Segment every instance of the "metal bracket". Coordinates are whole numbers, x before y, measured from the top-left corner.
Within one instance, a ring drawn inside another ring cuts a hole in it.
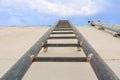
[[[117,33],[113,34],[113,37],[119,37],[120,35],[120,33]]]
[[[90,62],[93,55],[91,52],[90,54],[88,54],[86,58],[87,58],[87,62]]]
[[[33,54],[31,54],[30,57],[32,61],[33,63],[35,59],[35,55]]]
[[[104,28],[103,27],[99,27],[98,30],[104,30]]]

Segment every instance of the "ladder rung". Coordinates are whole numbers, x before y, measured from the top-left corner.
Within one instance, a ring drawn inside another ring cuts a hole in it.
[[[58,36],[60,37],[52,36],[54,37],[49,37],[49,39],[76,39],[76,37],[74,36]]]
[[[72,31],[74,29],[54,29],[54,31]]]
[[[69,27],[62,26],[64,27],[60,26],[58,26],[54,28],[72,28],[68,26]]]
[[[76,44],[61,44],[55,43],[53,44],[47,44],[48,47],[76,47],[80,45]]]
[[[58,26],[55,28],[72,28],[70,27],[58,27]]]
[[[37,62],[86,62],[86,60],[87,62],[86,57],[36,57],[34,61]]]
[[[73,34],[73,32],[53,32],[50,34]]]
[[[69,27],[67,28],[61,28],[57,27],[54,29],[73,29]]]

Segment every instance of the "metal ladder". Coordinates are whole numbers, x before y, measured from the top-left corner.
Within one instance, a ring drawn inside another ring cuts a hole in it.
[[[119,79],[116,75],[111,69],[98,54],[95,50],[82,35],[77,29],[77,28],[72,25],[70,21],[66,20],[60,20],[52,27],[37,41],[15,64],[2,76],[0,80],[21,80],[24,75],[27,71],[33,62],[38,61],[54,61],[59,62],[63,61],[72,62],[80,62],[82,61],[89,62],[96,75],[98,79],[99,80],[119,80]],[[84,52],[86,56],[87,57],[74,57],[76,58],[69,57],[71,58],[65,57],[36,57],[42,48],[44,48],[45,53],[49,47],[77,47],[79,52],[80,51],[82,47],[82,49]],[[48,38],[49,39],[76,39],[79,41],[75,44],[53,44],[47,43]],[[62,37],[64,36],[56,37],[57,36],[51,37],[50,35],[52,34],[75,34],[75,36],[68,36]],[[67,32],[61,32],[63,31],[69,31]]]
[[[45,52],[47,52],[48,48],[51,47],[65,47],[63,48],[68,47],[76,47],[78,51],[81,51],[81,46],[79,41],[77,39],[76,35],[73,33],[75,33],[70,25],[69,27],[67,22],[66,20],[63,24],[63,20],[61,23],[60,21],[49,36],[47,41],[44,43],[42,43],[44,53]],[[33,60],[36,62],[86,62],[87,60],[87,58],[85,57],[37,57]],[[68,39],[66,40],[71,39],[69,40],[74,39],[76,39],[77,41],[77,43],[63,43],[65,42],[60,43],[56,43],[52,44],[53,43],[48,43],[48,40],[59,40],[60,41],[62,39]]]

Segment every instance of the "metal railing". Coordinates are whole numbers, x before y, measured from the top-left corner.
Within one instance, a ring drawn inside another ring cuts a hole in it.
[[[120,34],[120,25],[108,24],[98,21],[87,21],[89,22],[91,26],[97,26],[101,28],[101,29],[105,29],[115,32],[115,35],[119,34],[118,35]]]

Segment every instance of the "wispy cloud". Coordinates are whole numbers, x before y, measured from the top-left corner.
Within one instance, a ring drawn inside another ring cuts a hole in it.
[[[92,0],[59,0],[61,1],[55,0],[11,0],[13,1],[7,0],[1,0],[0,5],[0,6],[5,7],[10,7],[10,9],[13,5],[13,7],[17,7],[17,9],[20,9],[25,11],[25,9],[33,10],[37,10],[39,13],[48,14],[59,16],[70,16],[79,15],[83,16],[92,15],[98,13],[100,10],[101,12],[101,6],[105,6],[104,5],[100,3],[105,3],[105,1],[103,0],[94,0],[96,1]]]
[[[0,0],[0,25],[2,24],[15,25],[13,24],[17,25],[20,24],[24,25],[29,24],[37,24],[37,25],[41,23],[47,22],[45,24],[49,22],[49,23],[54,20],[61,19],[73,19],[82,17],[83,18],[94,16],[98,14],[103,12],[108,13],[107,11],[110,10],[108,11],[112,10],[107,6],[111,6],[111,4],[108,4],[113,0]]]

